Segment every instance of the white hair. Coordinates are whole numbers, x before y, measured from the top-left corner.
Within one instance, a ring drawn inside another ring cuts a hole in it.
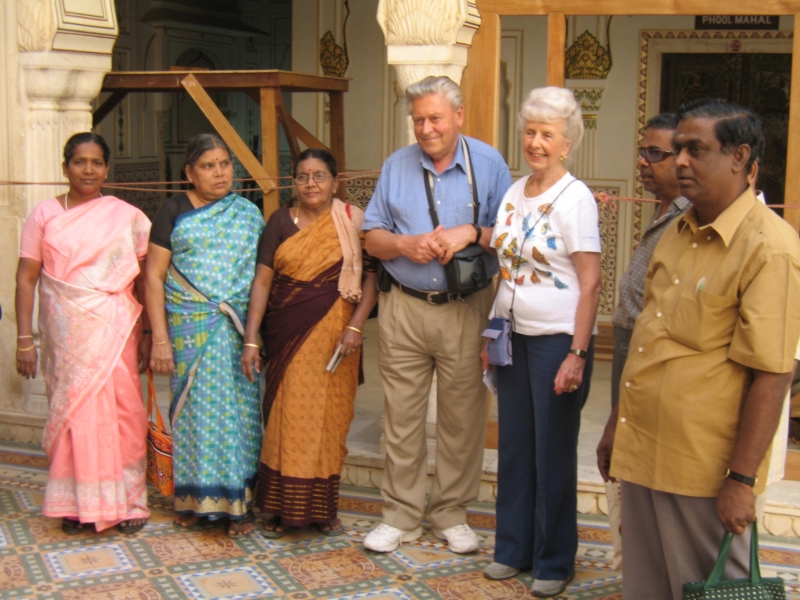
[[[405,98],[407,109],[410,115],[412,105],[414,100],[432,94],[438,94],[452,105],[453,109],[457,111],[462,105],[462,95],[461,88],[453,80],[446,76],[429,76],[411,85],[406,89]]]
[[[563,122],[563,131],[565,138],[571,145],[571,150],[575,150],[579,146],[583,136],[584,128],[581,107],[575,99],[573,91],[563,88],[551,86],[532,89],[522,106],[519,115],[519,126],[522,131],[528,122],[550,123]]]

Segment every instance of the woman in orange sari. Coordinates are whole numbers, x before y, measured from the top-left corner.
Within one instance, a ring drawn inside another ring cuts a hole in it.
[[[148,518],[145,476],[147,423],[139,374],[148,362],[151,343],[148,321],[139,300],[143,298],[142,264],[146,256],[150,222],[140,210],[114,196],[103,196],[101,189],[108,172],[109,149],[104,139],[92,132],[73,135],[65,145],[63,170],[70,183],[68,193],[36,205],[23,228],[17,279],[16,302],[18,341],[16,360],[17,371],[26,378],[35,378],[38,358],[34,342],[32,322],[35,286],[39,284],[39,327],[41,335],[42,366],[50,408],[42,443],[50,459],[49,478],[45,489],[43,515],[61,518],[64,533],[79,534],[88,523],[100,531],[116,525],[124,534],[140,531]]]
[[[300,205],[277,210],[270,218],[260,240],[257,270],[251,291],[242,362],[243,372],[252,380],[262,365],[257,342],[259,328],[266,312],[263,334],[265,344],[266,390],[263,415],[269,415],[262,448],[255,504],[272,517],[265,525],[265,536],[275,538],[285,535],[289,527],[303,527],[314,523],[325,536],[343,534],[342,522],[337,518],[339,477],[347,451],[346,438],[354,412],[354,402],[361,369],[362,328],[377,298],[377,277],[372,259],[362,257],[362,211],[333,197],[339,183],[336,162],[327,150],[309,149],[299,155],[293,174]],[[325,369],[336,352],[344,357],[334,371]]]

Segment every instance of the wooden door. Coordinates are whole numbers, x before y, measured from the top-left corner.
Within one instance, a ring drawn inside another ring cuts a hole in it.
[[[757,186],[764,194],[768,204],[784,204],[789,107],[789,94],[791,78],[791,54],[761,54],[676,53],[663,55],[660,111],[676,111],[682,103],[702,98],[725,98],[754,110],[763,121],[766,144]],[[782,215],[782,210],[775,210]]]

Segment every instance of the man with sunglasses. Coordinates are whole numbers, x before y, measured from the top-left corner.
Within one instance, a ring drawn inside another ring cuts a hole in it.
[[[661,202],[656,207],[652,220],[642,235],[641,240],[626,271],[619,284],[619,302],[612,318],[614,339],[611,385],[612,389],[612,408],[619,400],[619,386],[623,368],[628,354],[629,345],[635,321],[641,312],[643,305],[645,276],[654,250],[663,233],[674,219],[684,214],[691,205],[687,199],[681,196],[675,166],[675,153],[672,148],[672,139],[677,125],[674,113],[663,113],[648,120],[638,152],[638,167],[642,184],[645,190]]]

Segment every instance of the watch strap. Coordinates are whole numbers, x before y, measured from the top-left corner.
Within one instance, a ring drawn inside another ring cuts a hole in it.
[[[758,480],[758,476],[751,477],[732,471],[728,468],[725,473],[725,477],[733,480],[747,485],[751,487],[754,487]]]
[[[478,244],[479,243],[482,236],[482,230],[481,226],[476,223],[473,223],[473,227],[475,228],[476,234],[476,238],[474,243]]]
[[[584,350],[573,348],[572,347],[569,351],[570,354],[573,354],[581,358],[586,359],[588,356],[588,352]]]

